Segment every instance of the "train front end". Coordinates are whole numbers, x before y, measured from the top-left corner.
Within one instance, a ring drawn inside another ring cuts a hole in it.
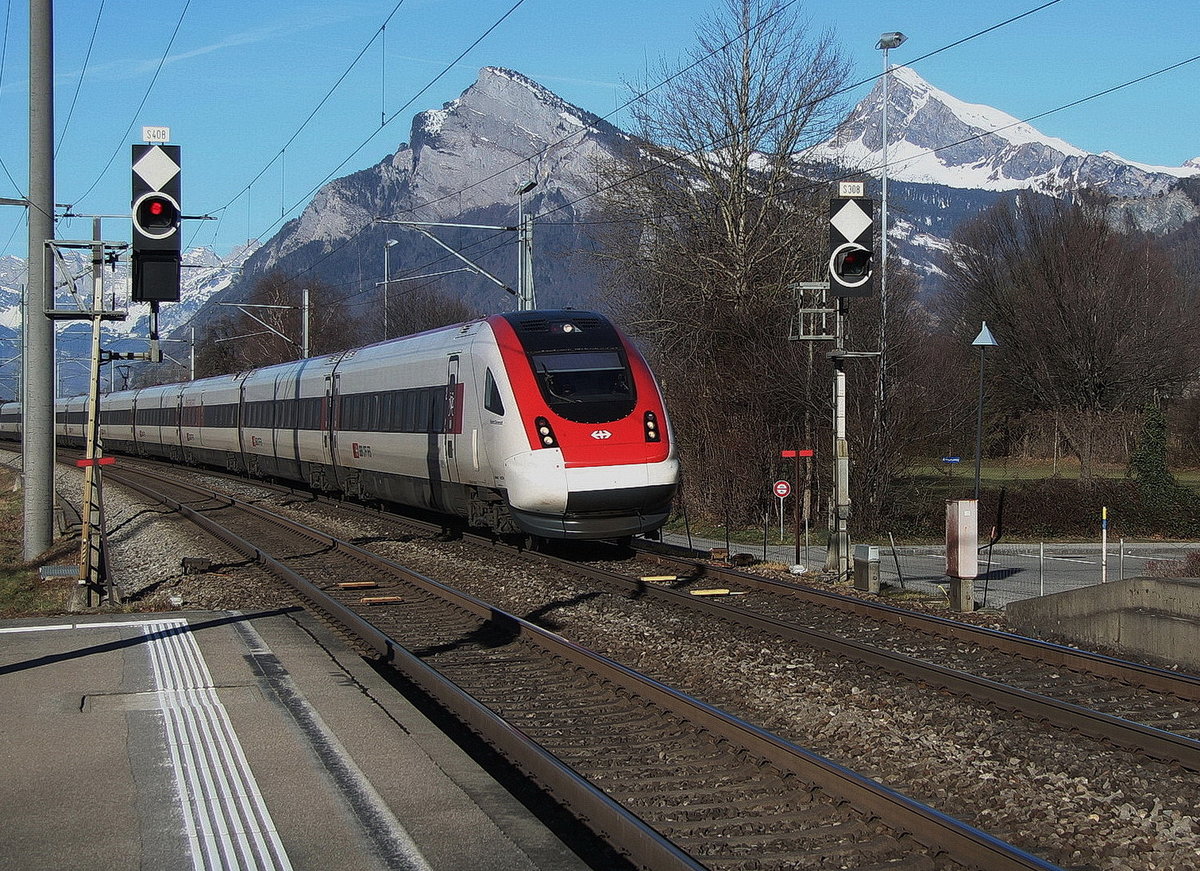
[[[620,538],[655,531],[667,521],[679,481],[679,466],[661,393],[643,356],[604,316],[588,312],[536,311],[500,315],[489,318],[519,410],[523,431],[519,449],[502,460],[509,510],[514,522],[526,533],[552,539]]]

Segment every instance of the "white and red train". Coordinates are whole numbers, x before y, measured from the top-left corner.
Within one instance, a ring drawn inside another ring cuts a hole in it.
[[[661,393],[642,355],[603,315],[568,310],[507,313],[330,355],[189,382],[112,393],[102,397],[99,424],[103,450],[223,468],[240,474],[302,482],[317,490],[417,507],[464,519],[469,525],[551,539],[615,539],[656,530],[667,520],[679,479],[679,467]],[[84,396],[58,402],[55,427],[60,442],[81,445],[87,420]],[[0,435],[19,438],[19,404],[0,405]]]

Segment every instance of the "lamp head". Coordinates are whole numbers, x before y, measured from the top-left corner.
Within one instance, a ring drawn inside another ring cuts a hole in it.
[[[988,347],[997,347],[998,343],[993,336],[985,321],[983,321],[981,331],[972,343],[972,346],[976,346],[981,348]]]
[[[898,47],[908,39],[902,32],[888,32],[881,35],[876,46],[877,49],[890,49]]]

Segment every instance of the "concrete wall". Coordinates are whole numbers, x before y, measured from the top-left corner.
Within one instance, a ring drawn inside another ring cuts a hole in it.
[[[1006,608],[1008,629],[1019,633],[1042,637],[1062,639],[1083,646],[1101,645],[1153,658],[1189,671],[1200,672],[1200,579],[1133,578],[1010,603]]]

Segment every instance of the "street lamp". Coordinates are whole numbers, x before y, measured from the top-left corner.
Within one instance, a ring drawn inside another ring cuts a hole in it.
[[[388,339],[388,286],[390,279],[389,256],[390,249],[395,245],[400,244],[398,240],[390,239],[385,242],[384,249],[384,273],[382,285],[383,285],[383,317],[382,321],[383,333],[383,340]]]
[[[984,320],[981,330],[971,345],[980,348],[979,373],[979,387],[977,417],[977,427],[975,451],[974,486],[974,498],[978,503],[980,488],[980,472],[984,395],[984,350],[989,347],[997,347],[998,343],[993,336]]]
[[[887,32],[880,35],[876,48],[883,50],[883,95],[882,128],[883,153],[881,203],[880,305],[879,340],[880,355],[877,394],[879,413],[883,414],[885,395],[886,353],[885,349],[887,308],[888,216],[888,160],[889,156],[888,125],[889,104],[888,85],[890,76],[889,57],[890,49],[898,47],[908,39],[902,32]]]

